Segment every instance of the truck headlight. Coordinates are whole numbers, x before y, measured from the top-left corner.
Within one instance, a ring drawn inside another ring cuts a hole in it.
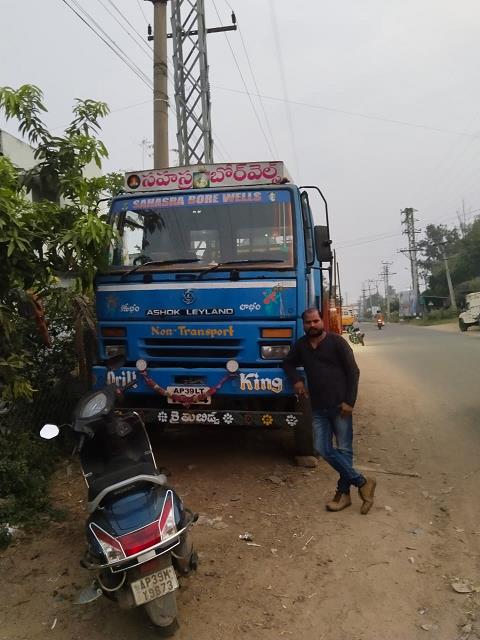
[[[290,344],[284,344],[286,345],[278,344],[273,345],[265,345],[261,346],[261,355],[262,359],[282,359],[288,355],[290,348]]]
[[[107,357],[107,359],[110,358],[117,356],[124,356],[126,355],[125,346],[124,344],[120,344],[116,345],[106,345],[105,348],[105,353]]]

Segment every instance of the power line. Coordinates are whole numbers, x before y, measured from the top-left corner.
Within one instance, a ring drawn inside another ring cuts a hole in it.
[[[286,106],[285,111],[286,111],[287,123],[290,135],[290,139],[295,165],[295,170],[298,176],[299,170],[299,165],[297,151],[296,149],[292,115],[290,108],[290,102],[288,98],[287,86],[284,68],[282,49],[280,43],[276,13],[273,0],[269,0],[269,5],[272,21],[275,46],[277,53],[277,57],[279,66],[283,92],[284,96],[284,102]]]
[[[137,2],[137,4],[147,25],[149,24],[148,20],[143,10],[140,0],[136,0]]]
[[[73,6],[69,4],[68,0],[61,0],[86,26],[94,32],[97,37],[101,39],[114,54],[121,59],[123,63],[127,65],[143,83],[147,85],[151,90],[152,86],[151,81],[140,70],[111,38],[105,33],[105,37],[90,24]],[[95,21],[80,7],[78,8],[86,14],[92,21],[95,25]],[[102,32],[103,30],[99,27]],[[110,43],[107,38],[111,41]]]
[[[147,56],[151,56],[151,50],[149,46],[144,44],[143,37],[140,43],[124,25],[112,12],[104,3],[103,0],[97,0],[105,10],[115,21],[129,37]],[[119,10],[113,5],[117,11],[122,16],[129,26],[133,26],[131,24]],[[139,33],[134,29],[135,33]]]
[[[243,49],[245,54],[252,78],[254,85],[258,95],[260,104],[266,125],[269,134],[271,139],[273,148],[275,153],[275,157],[278,157],[278,154],[275,143],[275,138],[272,131],[270,124],[269,119],[266,113],[265,106],[262,97],[261,97],[255,74],[253,68],[250,57],[248,52],[240,25],[238,25],[238,30]],[[234,11],[228,0],[225,0],[226,4],[232,12],[232,15],[234,15]]]
[[[80,4],[78,0],[70,0],[76,6],[78,10],[82,12],[87,19],[102,33],[105,38],[111,42],[114,47],[119,51],[121,55],[129,61],[130,65],[132,65],[136,70],[137,75],[141,75],[147,83],[151,82],[149,78],[143,71],[125,52],[101,26]]]
[[[386,232],[372,237],[373,236],[364,236],[353,239],[349,241],[344,241],[348,244],[340,244],[335,247],[338,249],[344,249],[381,241],[387,239],[403,235],[402,231],[393,233]],[[447,221],[457,219],[457,215],[440,218],[434,222],[429,222],[425,223],[425,227],[431,224],[436,224]],[[466,217],[470,218],[480,211],[480,209],[474,209],[467,213]]]
[[[402,235],[399,231],[391,234],[383,234],[376,237],[357,242],[355,242],[348,244],[340,244],[335,247],[338,249],[342,249],[354,247],[366,244],[377,242],[394,237],[398,237],[398,236]]]
[[[480,139],[480,134],[474,134],[453,130],[440,128],[427,125],[378,116],[331,107],[326,106],[314,103],[310,103],[283,98],[276,96],[254,93],[252,91],[251,95],[268,100],[279,102],[285,102],[289,104],[318,110],[322,110],[335,113],[377,121],[405,126],[422,129],[430,131],[455,135],[477,139]],[[212,87],[222,91],[243,94],[243,90],[226,87],[216,85],[212,85]]]
[[[255,107],[255,106],[239,64],[234,52],[233,48],[228,37],[225,32],[225,38],[232,55],[243,84],[245,88],[245,92],[248,96],[251,105],[255,115],[256,119],[261,130],[268,148],[272,157],[275,155],[273,151]],[[215,0],[212,0],[215,11],[222,27],[223,25],[219,12],[216,5]]]
[[[113,8],[133,30],[143,43],[144,43],[144,36],[138,32],[136,28],[132,23],[125,15],[115,4],[112,0],[107,0],[107,1]],[[146,45],[148,49],[152,50],[151,49],[150,45]]]

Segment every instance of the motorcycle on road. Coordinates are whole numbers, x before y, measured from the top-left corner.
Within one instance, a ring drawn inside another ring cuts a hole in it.
[[[166,476],[159,472],[143,421],[136,412],[123,413],[114,408],[123,391],[111,384],[100,390],[88,393],[79,401],[71,424],[88,492],[86,532],[87,546],[81,565],[95,573],[94,582],[80,593],[77,603],[88,603],[103,595],[126,609],[142,606],[162,637],[173,635],[178,627],[176,593],[178,586],[178,575],[186,576],[197,567],[197,555],[188,536],[189,530],[196,520],[196,515],[186,508],[173,488],[168,485]],[[39,435],[46,439],[54,438],[59,432],[58,426],[49,424],[43,427]]]

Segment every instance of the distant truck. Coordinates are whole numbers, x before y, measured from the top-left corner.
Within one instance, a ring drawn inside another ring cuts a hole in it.
[[[356,316],[353,309],[349,308],[342,308],[342,330],[346,330],[348,326],[349,326],[353,325],[356,320]]]
[[[417,304],[414,292],[413,290],[399,291],[399,318],[412,318],[416,316],[417,308]]]
[[[480,292],[473,292],[465,296],[466,304],[465,309],[459,315],[458,321],[460,330],[465,331],[471,326],[478,325],[480,318]]]

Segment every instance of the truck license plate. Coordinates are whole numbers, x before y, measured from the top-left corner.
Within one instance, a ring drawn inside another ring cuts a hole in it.
[[[209,387],[205,386],[167,386],[167,392],[188,397],[192,397],[208,391]],[[198,402],[192,402],[192,404],[208,405],[211,404],[211,398],[209,395],[204,401]],[[180,404],[175,402],[169,397],[167,397],[167,402],[170,404]]]
[[[174,568],[170,566],[166,568],[147,576],[145,576],[131,584],[132,592],[137,606],[144,604],[175,590],[178,588],[178,583]]]

